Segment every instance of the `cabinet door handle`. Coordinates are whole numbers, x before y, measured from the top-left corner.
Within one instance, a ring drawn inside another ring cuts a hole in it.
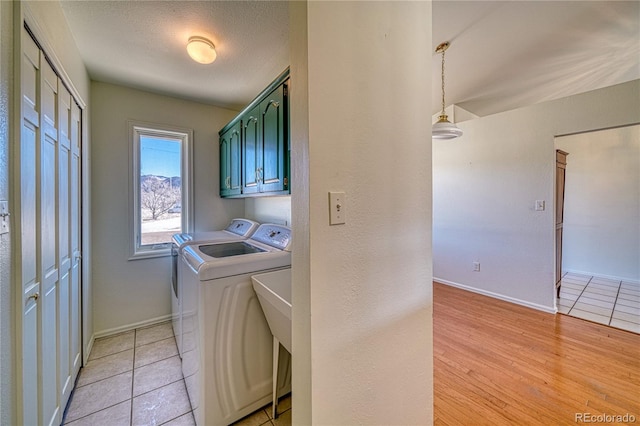
[[[229,176],[227,177],[226,177],[225,181],[225,185],[227,189],[230,189],[230,176]]]

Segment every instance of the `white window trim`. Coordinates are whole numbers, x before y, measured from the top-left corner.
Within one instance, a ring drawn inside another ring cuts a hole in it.
[[[183,232],[193,232],[193,130],[174,126],[129,120],[128,122],[130,149],[129,177],[130,211],[129,225],[130,233],[130,260],[144,259],[167,256],[171,255],[171,243],[160,244],[149,247],[145,246],[140,247],[141,232],[140,201],[139,193],[140,183],[140,136],[143,135],[164,137],[168,136],[181,140],[181,169],[182,197],[181,214]]]

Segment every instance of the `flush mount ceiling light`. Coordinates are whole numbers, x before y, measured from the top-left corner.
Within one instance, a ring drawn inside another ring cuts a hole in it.
[[[217,56],[214,45],[211,41],[206,38],[199,36],[193,36],[189,38],[187,46],[187,51],[190,57],[195,61],[202,64],[209,64],[215,61]]]
[[[442,82],[442,111],[437,122],[433,124],[432,131],[432,139],[453,139],[462,135],[463,134],[462,130],[449,121],[445,111],[445,76],[444,72],[445,64],[445,52],[451,44],[448,42],[444,42],[437,46],[435,53],[442,53],[442,70],[441,74]]]

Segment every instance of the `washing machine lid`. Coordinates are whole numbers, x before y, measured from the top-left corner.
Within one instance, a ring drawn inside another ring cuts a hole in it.
[[[197,273],[200,281],[204,281],[284,267],[291,266],[291,253],[254,241],[247,240],[239,242],[227,242],[186,245],[182,251],[182,257]],[[238,243],[242,244],[240,248]]]
[[[290,251],[291,239],[291,229],[285,226],[272,224],[261,224],[250,239],[244,240],[239,245],[237,241],[200,244],[191,244],[184,247],[182,251],[183,257],[198,274],[201,281],[205,281],[225,277],[267,270],[282,267],[287,267],[291,265],[291,255]]]
[[[180,233],[172,235],[172,241],[174,245],[181,249],[188,244],[196,244],[206,242],[216,242],[242,240],[251,236],[260,225],[259,223],[248,219],[238,218],[232,220],[228,226],[224,230],[212,231],[204,231],[189,233]]]

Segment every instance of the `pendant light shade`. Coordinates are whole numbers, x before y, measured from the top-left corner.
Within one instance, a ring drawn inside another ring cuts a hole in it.
[[[193,36],[189,38],[187,46],[187,51],[190,57],[195,61],[202,64],[209,64],[215,61],[217,54],[214,45],[211,41],[206,38],[198,36]]]
[[[462,136],[463,132],[454,124],[449,121],[445,111],[445,88],[444,77],[445,79],[444,71],[445,61],[444,54],[450,44],[449,41],[439,44],[435,51],[442,54],[442,71],[441,75],[442,87],[442,110],[438,120],[432,127],[432,139],[453,139]]]
[[[460,129],[448,120],[447,114],[439,116],[439,120],[433,124],[432,129],[432,139],[453,139],[462,136],[463,133],[461,129]]]

